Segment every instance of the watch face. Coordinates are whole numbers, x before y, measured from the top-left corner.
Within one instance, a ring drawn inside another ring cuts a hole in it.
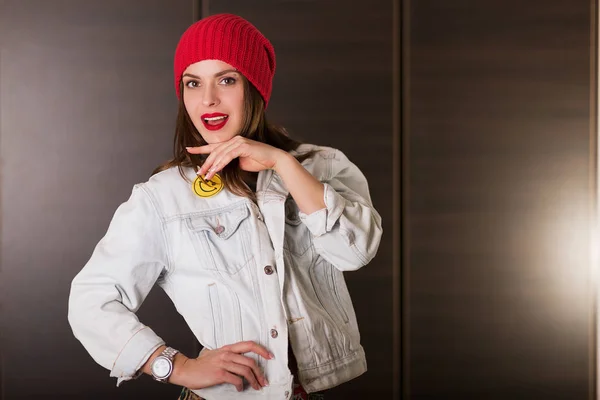
[[[163,357],[157,357],[152,364],[152,372],[155,377],[159,378],[163,378],[169,375],[171,368],[171,362],[167,359]]]

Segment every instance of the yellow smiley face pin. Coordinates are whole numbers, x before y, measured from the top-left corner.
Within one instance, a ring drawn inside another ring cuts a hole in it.
[[[193,189],[196,194],[201,197],[205,198],[214,196],[222,190],[224,185],[219,175],[215,174],[211,179],[207,181],[198,175],[196,179],[193,184]]]

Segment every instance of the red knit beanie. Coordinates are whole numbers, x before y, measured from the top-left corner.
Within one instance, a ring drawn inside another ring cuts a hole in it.
[[[275,55],[273,47],[267,38],[256,28],[246,20],[238,16],[230,14],[218,14],[201,19],[189,27],[183,34],[177,46],[175,53],[174,66],[175,86],[178,98],[180,96],[179,85],[183,73],[188,66],[197,62],[210,59],[218,60],[228,63],[241,72],[256,88],[264,100],[266,109],[271,93],[273,76],[275,71]]]

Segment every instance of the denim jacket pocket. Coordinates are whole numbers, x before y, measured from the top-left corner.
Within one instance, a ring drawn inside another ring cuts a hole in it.
[[[340,295],[343,278],[342,273],[325,260],[319,260],[310,269],[310,278],[318,300],[323,308],[336,323],[343,325],[348,323],[349,319],[346,311],[342,303]]]
[[[199,264],[201,268],[229,274],[236,274],[252,259],[250,229],[248,219],[250,215],[247,205],[242,206],[200,216],[192,216],[187,219],[186,224],[192,236],[192,241],[197,254],[200,260]]]

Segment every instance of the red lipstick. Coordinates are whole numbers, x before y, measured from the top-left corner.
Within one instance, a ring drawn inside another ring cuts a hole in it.
[[[221,113],[206,113],[201,116],[202,122],[206,129],[213,131],[221,129],[225,125],[228,120],[228,115]]]

